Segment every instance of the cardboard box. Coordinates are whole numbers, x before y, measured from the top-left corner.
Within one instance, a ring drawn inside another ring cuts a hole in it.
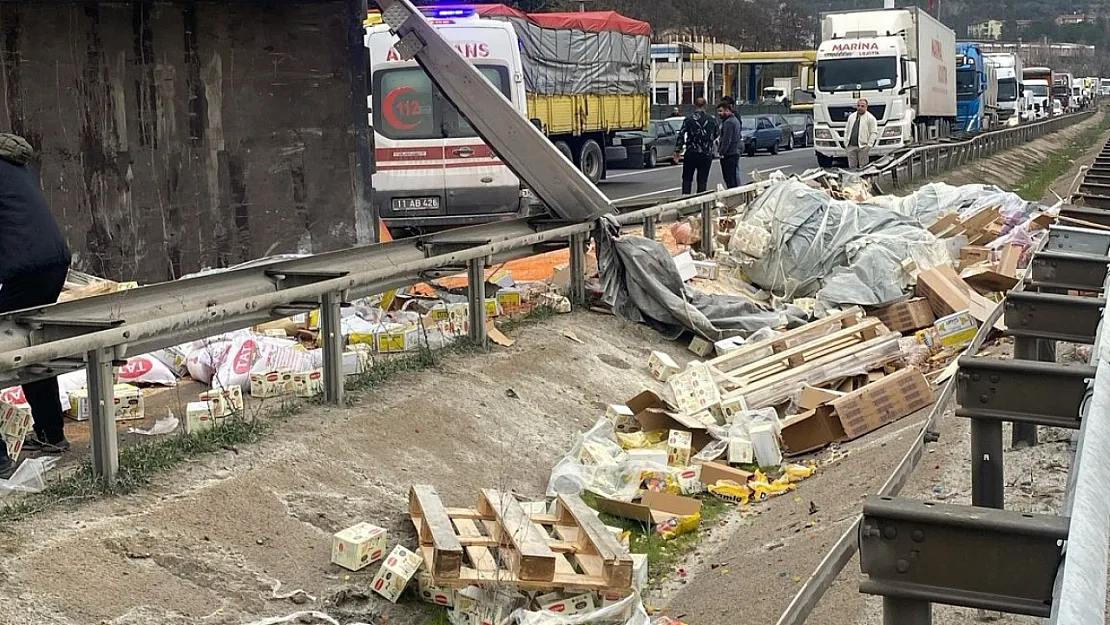
[[[373,366],[373,351],[370,345],[364,344],[352,344],[347,347],[342,356],[344,374],[350,376],[365,373]]]
[[[927,299],[919,297],[895,303],[869,313],[874,317],[878,318],[886,327],[894,331],[903,333],[912,332],[930,326],[935,320],[935,316],[932,310],[930,303]]]
[[[673,258],[680,277],[684,283],[698,276],[698,271],[690,251],[684,251]]]
[[[373,335],[373,343],[377,353],[398,353],[415,350],[421,348],[421,336],[422,330],[418,328],[401,328],[390,330],[384,330]]]
[[[740,438],[730,438],[727,451],[727,459],[729,464],[749,464],[753,462],[754,458],[754,453],[751,441]]]
[[[730,337],[732,338],[723,339],[714,343],[715,355],[721,356],[741,348],[746,344],[746,340],[740,337]]]
[[[717,263],[712,261],[697,261],[693,261],[696,272],[696,277],[701,279],[714,280],[718,279],[719,275],[719,267]]]
[[[997,272],[1005,276],[1017,277],[1020,260],[1024,250],[1020,245],[1010,243],[1002,248],[1000,259],[998,263]]]
[[[614,425],[617,429],[625,429],[634,424],[635,418],[635,413],[628,406],[620,404],[610,404],[606,410],[606,416]]]
[[[861,389],[830,402],[837,415],[848,439],[854,439],[911,414],[931,404],[934,399],[932,388],[922,373],[914,368],[908,368],[899,371]]]
[[[828,406],[823,406],[789,417],[784,421],[781,436],[786,456],[795,456],[820,449],[832,443],[845,439],[846,435],[838,417],[833,409]]]
[[[425,571],[421,571],[417,576],[418,586],[418,591],[422,600],[427,603],[443,606],[449,608],[454,608],[456,593],[454,589],[437,587],[434,583],[431,574]]]
[[[688,431],[692,437],[692,450],[696,452],[713,441],[706,424],[693,417],[676,412],[672,407],[665,406],[652,406],[637,412],[636,420],[644,431],[667,430],[677,429]]]
[[[979,291],[987,293],[998,292],[1006,292],[1014,288],[1020,281],[1015,277],[1002,274],[995,267],[988,266],[971,267],[961,272],[961,278],[970,286]]]
[[[239,386],[233,386],[228,388],[214,388],[201,393],[198,398],[198,402],[207,402],[211,404],[213,414],[217,419],[229,416],[237,412],[242,412],[245,406],[242,388]]]
[[[423,557],[407,549],[401,545],[397,545],[382,564],[372,582],[371,586],[374,591],[391,602],[395,604],[407,585],[423,564]]]
[[[701,464],[700,479],[705,486],[713,485],[722,480],[731,481],[741,484],[746,484],[753,474],[727,465],[728,464],[713,461]]]
[[[305,372],[294,373],[292,379],[293,391],[295,396],[302,398],[311,398],[324,393],[323,382],[323,369],[316,369],[311,371]]]
[[[725,421],[729,422],[733,419],[747,410],[747,405],[742,395],[738,395],[734,397],[722,400],[718,409]]]
[[[250,393],[253,398],[273,398],[289,394],[292,390],[293,372],[287,371],[274,371],[263,373],[250,373]]]
[[[20,392],[17,398],[23,402],[5,400],[0,400],[0,444],[4,445],[10,459],[16,461],[21,453],[25,438],[31,431],[33,427],[33,419],[30,407]]]
[[[115,384],[114,391],[115,417],[117,421],[134,420],[140,420],[145,418],[145,405],[142,391],[137,387],[127,384]],[[69,395],[71,404],[69,413],[70,417],[80,421],[88,420],[91,416],[89,395],[87,387],[70,391]]]
[[[936,334],[940,347],[949,350],[961,350],[974,340],[979,327],[977,322],[968,311],[962,311],[938,319],[935,323]]]
[[[581,615],[591,613],[597,609],[594,593],[591,592],[568,596],[560,591],[539,596],[536,601],[541,610],[545,610],[565,616]]]
[[[921,272],[918,277],[916,288],[918,295],[927,299],[934,313],[939,318],[959,311],[968,309],[970,288],[949,265],[943,265],[927,271]]]
[[[652,376],[657,380],[662,382],[666,382],[674,375],[682,371],[675,361],[668,354],[658,351],[652,351],[648,361],[648,366]]]
[[[687,516],[700,513],[701,501],[697,499],[674,494],[646,491],[638,503],[625,502],[599,497],[597,503],[599,510],[615,516],[648,524],[653,524],[663,523],[677,516]]]
[[[678,467],[684,467],[689,466],[690,462],[692,442],[692,435],[689,431],[681,430],[670,430],[668,438],[668,465]]]
[[[333,534],[332,545],[331,562],[352,571],[359,571],[372,563],[382,559],[386,545],[387,535],[386,530],[372,524],[363,522]]]
[[[695,336],[688,345],[689,352],[690,351],[702,358],[708,357],[714,353],[714,343],[711,342],[699,336]]]
[[[960,251],[960,265],[961,269],[965,267],[983,262],[989,262],[991,257],[990,248],[983,246],[973,246],[969,245],[963,247]]]
[[[710,367],[703,363],[691,364],[686,369],[670,377],[667,382],[671,389],[679,410],[688,415],[694,415],[709,409],[721,402],[719,389],[713,377]]]
[[[217,419],[215,406],[209,401],[198,401],[196,402],[189,402],[186,407],[186,412],[184,424],[184,429],[187,434],[193,434],[210,428],[215,424]]]
[[[779,466],[782,462],[783,458],[779,444],[775,425],[770,423],[762,423],[749,429],[751,440],[751,447],[759,465],[763,467]]]
[[[496,302],[506,310],[519,308],[523,302],[522,292],[515,288],[503,288],[498,291],[496,295]]]
[[[557,293],[548,292],[540,295],[539,304],[542,307],[549,308],[558,314],[563,314],[570,313],[572,309],[572,305],[567,297]]]

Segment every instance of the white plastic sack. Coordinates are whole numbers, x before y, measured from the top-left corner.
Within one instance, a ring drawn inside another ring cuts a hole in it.
[[[590,613],[570,616],[548,611],[529,611],[521,609],[514,612],[510,618],[511,622],[517,625],[596,625],[618,623],[625,625],[650,625],[650,619],[637,592],[624,599]]]
[[[46,483],[46,474],[60,458],[54,457],[42,457],[24,460],[17,468],[13,475],[6,480],[0,479],[0,498],[13,492],[28,493],[37,493],[45,489]]]
[[[58,376],[59,392],[59,398],[63,412],[71,409],[70,394],[71,392],[88,386],[87,373],[83,368],[79,370],[70,372]]]
[[[226,388],[240,386],[245,390],[249,390],[251,369],[262,355],[262,349],[261,337],[247,336],[239,337],[233,341],[221,360],[217,365],[211,380],[211,385]]]
[[[183,377],[188,374],[188,369],[186,365],[190,345],[182,345],[155,351],[148,355],[159,361],[174,373],[178,378]]]
[[[117,370],[120,383],[135,384],[145,384],[169,386],[177,386],[177,377],[173,371],[159,360],[150,355],[143,355],[130,358]]]
[[[214,337],[193,343],[186,359],[186,367],[189,375],[195,380],[210,385],[216,371],[222,363],[232,345],[234,338],[238,333]]]

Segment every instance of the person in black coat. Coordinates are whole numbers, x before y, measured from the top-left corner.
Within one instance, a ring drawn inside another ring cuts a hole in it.
[[[65,239],[48,206],[36,172],[29,163],[33,150],[26,140],[15,135],[0,133],[0,314],[55,303],[63,289],[71,261],[71,255]],[[64,419],[61,406],[57,378],[53,377],[23,385],[23,392],[32,411],[35,431],[25,440],[23,450],[60,453],[68,450],[70,446],[64,435]],[[0,479],[10,477],[15,467],[9,456],[6,444],[0,444]]]

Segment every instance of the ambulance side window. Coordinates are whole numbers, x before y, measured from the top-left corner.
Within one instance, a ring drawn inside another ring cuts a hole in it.
[[[372,81],[374,129],[385,137],[393,139],[434,139],[442,136],[437,124],[435,111],[436,91],[431,81],[421,68],[400,68],[380,71],[373,74]]]

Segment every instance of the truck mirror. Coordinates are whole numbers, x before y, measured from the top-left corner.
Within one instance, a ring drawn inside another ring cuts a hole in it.
[[[907,60],[905,68],[905,84],[906,88],[914,88],[918,86],[918,75],[916,62]]]

